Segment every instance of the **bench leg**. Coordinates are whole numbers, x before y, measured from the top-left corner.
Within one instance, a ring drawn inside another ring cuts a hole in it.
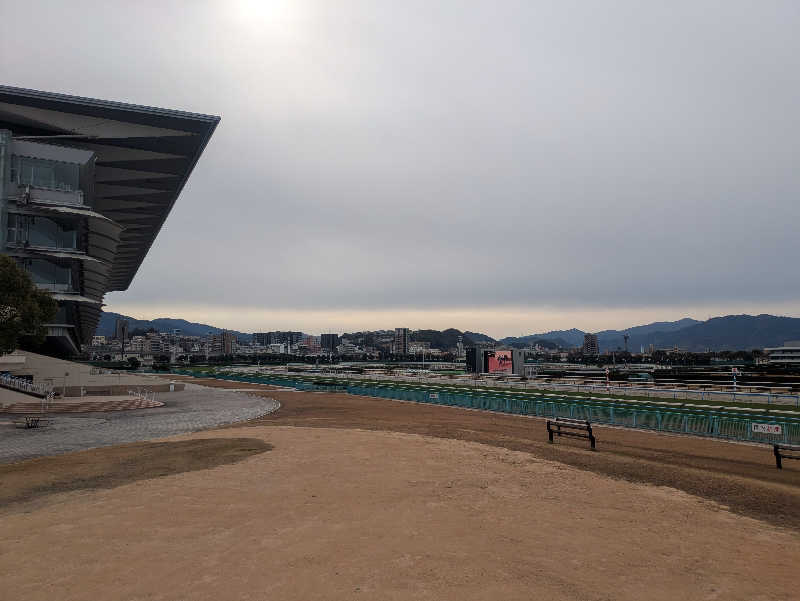
[[[774,453],[776,461],[776,468],[778,469],[782,469],[782,457],[778,445],[774,445]]]

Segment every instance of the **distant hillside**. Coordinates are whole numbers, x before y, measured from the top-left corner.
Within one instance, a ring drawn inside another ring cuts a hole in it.
[[[564,348],[568,348],[582,345],[584,340],[584,332],[573,328],[569,330],[563,330],[551,331],[540,334],[534,334],[518,337],[507,337],[497,341],[502,344],[513,346],[539,344],[546,347],[548,343],[553,343]]]
[[[597,333],[600,351],[614,350],[625,347],[624,334],[629,334],[628,349],[632,352],[638,352],[643,346],[646,350],[651,344],[658,348],[669,348],[676,347],[692,351],[719,350],[747,350],[781,345],[788,340],[800,340],[800,318],[782,317],[763,314],[758,316],[744,315],[732,315],[713,318],[703,322],[688,318],[670,322],[657,322],[621,330],[605,330]],[[412,333],[412,340],[428,342],[435,348],[447,349],[455,347],[459,336],[463,336],[464,344],[497,342],[501,344],[520,348],[538,344],[546,348],[568,348],[582,346],[585,332],[577,329],[559,330],[519,337],[507,337],[498,341],[484,334],[450,328],[443,331],[433,330],[419,330]],[[130,322],[130,330],[153,328],[161,333],[179,329],[186,335],[200,336],[220,332],[222,328],[173,318],[160,318],[152,320],[139,320],[111,312],[103,312],[96,333],[100,335],[114,336],[116,318],[123,318]],[[251,340],[252,334],[232,331],[241,340]],[[355,339],[374,338],[374,333],[360,333]]]
[[[628,349],[632,352],[638,352],[643,346],[646,350],[651,344],[658,348],[671,348],[676,346],[690,351],[721,350],[747,350],[781,345],[788,340],[800,339],[800,318],[780,317],[765,314],[756,316],[744,315],[733,315],[713,318],[703,322],[688,318],[672,322],[658,322],[621,330],[608,330],[597,332],[600,351],[621,349],[625,347],[624,335],[629,334]],[[575,329],[571,329],[501,339],[500,343],[518,347],[521,343],[532,344],[539,343],[546,347],[546,342],[556,341],[564,348],[582,346],[585,332]]]
[[[673,332],[656,332],[651,335],[655,347],[671,347],[676,346],[694,351],[702,351],[708,348],[715,350],[746,350],[783,345],[787,341],[800,339],[800,318],[782,317],[763,314],[757,316],[745,315],[732,315],[710,319]]]
[[[462,332],[458,329],[450,328],[442,331],[434,330],[417,330],[411,333],[411,338],[413,342],[429,342],[432,348],[447,349],[455,348],[458,342],[458,338],[462,336],[462,341],[464,345],[468,346],[477,342],[487,341],[494,341],[486,335],[466,332]],[[473,338],[474,335],[478,338]]]
[[[96,331],[96,335],[111,336],[115,335],[115,324],[117,319],[125,319],[129,321],[129,331],[140,329],[147,330],[152,328],[159,332],[169,332],[175,329],[180,329],[182,334],[192,336],[206,336],[209,332],[218,333],[223,329],[210,325],[191,322],[182,319],[168,318],[159,318],[152,320],[139,320],[113,312],[103,312]],[[249,334],[230,330],[240,339],[248,340],[253,336]]]
[[[677,321],[669,322],[656,322],[645,325],[632,327],[625,330],[609,330],[598,332],[598,342],[601,349],[608,349],[612,350],[625,348],[624,334],[629,334],[628,349],[633,352],[638,352],[643,345],[646,349],[652,343],[657,345],[654,341],[654,336],[682,330],[689,327],[703,322],[689,318],[684,318]]]
[[[468,338],[474,343],[487,342],[494,342],[496,340],[487,335],[475,332],[465,331],[464,330],[463,335]]]
[[[537,345],[543,348],[553,350],[570,348],[575,345],[571,345],[561,338],[550,339],[534,337],[508,337],[501,340],[502,346],[509,346],[515,348],[526,348]]]

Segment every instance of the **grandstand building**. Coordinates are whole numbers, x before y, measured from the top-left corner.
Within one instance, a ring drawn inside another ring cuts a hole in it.
[[[781,347],[777,347],[765,348],[764,350],[768,357],[768,364],[789,366],[792,365],[800,365],[800,341],[788,341]]]
[[[12,257],[29,272],[37,286],[50,290],[60,306],[56,319],[48,325],[48,351],[66,355],[77,352],[82,344],[90,342],[97,326],[105,293],[127,289],[216,127],[219,117],[0,86],[0,252]]]

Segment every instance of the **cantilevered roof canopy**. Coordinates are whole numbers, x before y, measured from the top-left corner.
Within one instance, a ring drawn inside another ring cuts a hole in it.
[[[123,227],[116,257],[112,265],[108,290],[123,290],[128,287],[164,222],[219,121],[219,117],[158,108],[140,106],[4,86],[0,86],[0,129],[11,129],[15,137],[60,136],[47,138],[48,143],[87,149],[96,153],[95,194],[93,210],[109,218]]]

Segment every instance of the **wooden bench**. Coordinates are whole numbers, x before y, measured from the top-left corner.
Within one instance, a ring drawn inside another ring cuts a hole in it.
[[[800,446],[796,445],[790,445],[774,444],[773,447],[774,454],[776,461],[776,465],[777,469],[782,469],[782,459],[791,459],[800,460]]]
[[[36,428],[40,426],[41,418],[37,416],[26,416],[23,418],[14,420],[14,424],[16,428],[22,428],[27,429]]]
[[[596,440],[593,434],[591,423],[587,420],[580,420],[564,418],[558,418],[555,420],[547,420],[548,442],[552,444],[554,441],[554,435],[588,439],[592,450],[596,450]]]

